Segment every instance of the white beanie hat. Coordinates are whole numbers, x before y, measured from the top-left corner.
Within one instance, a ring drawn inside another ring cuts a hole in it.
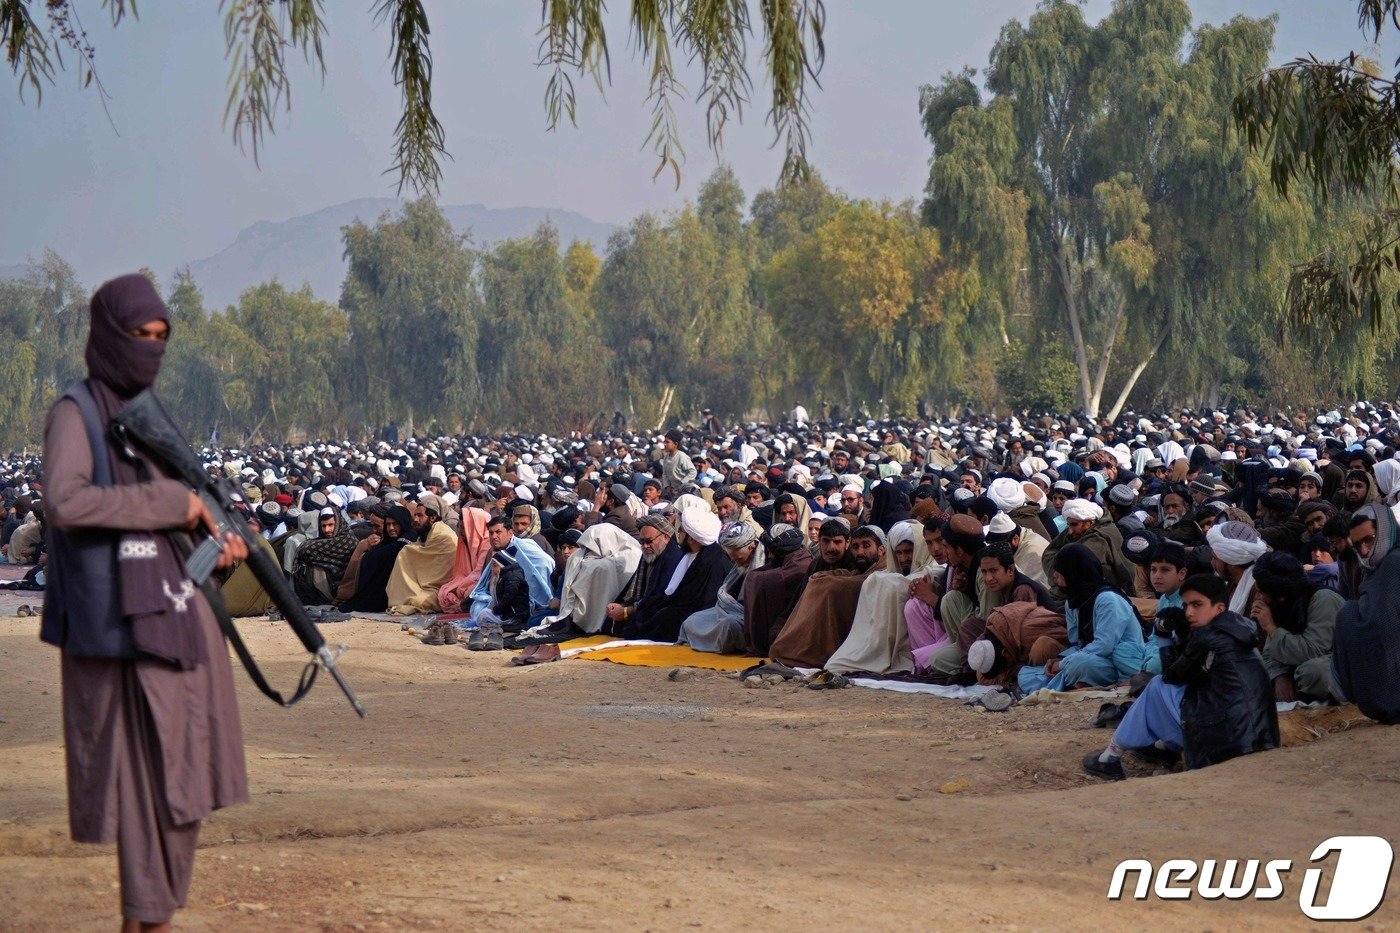
[[[968,666],[978,674],[986,674],[994,664],[996,652],[991,642],[986,639],[978,639],[969,646],[968,653]]]

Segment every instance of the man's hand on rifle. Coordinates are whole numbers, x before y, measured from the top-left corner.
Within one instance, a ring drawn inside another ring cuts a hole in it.
[[[216,538],[220,537],[218,526],[203,499],[194,492],[190,492],[184,527],[188,531],[192,531],[203,526],[210,536]],[[248,555],[246,543],[239,535],[231,532],[223,535],[223,549],[216,567],[221,570],[246,559]]]

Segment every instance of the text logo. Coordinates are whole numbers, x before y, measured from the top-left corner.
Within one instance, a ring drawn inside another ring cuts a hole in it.
[[[1164,900],[1190,900],[1194,895],[1206,900],[1277,899],[1286,893],[1285,877],[1292,871],[1293,862],[1286,859],[1208,860],[1170,859],[1156,866],[1144,859],[1127,859],[1116,866],[1106,895],[1112,900],[1122,900],[1131,876],[1135,876],[1130,897],[1142,901],[1151,895]],[[1320,890],[1324,869],[1312,866],[1304,872],[1297,899],[1300,910],[1311,920],[1352,921],[1366,918],[1380,908],[1393,864],[1393,850],[1388,840],[1373,836],[1334,836],[1317,845],[1310,857],[1310,863],[1324,862],[1337,853],[1330,889],[1324,896]]]

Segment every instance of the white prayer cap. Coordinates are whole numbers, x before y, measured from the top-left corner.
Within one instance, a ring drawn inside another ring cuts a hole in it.
[[[1015,532],[1018,526],[1015,521],[1003,512],[998,512],[991,520],[987,528],[987,534],[1007,534]]]
[[[842,488],[842,492],[853,492],[864,496],[864,489],[863,485],[852,483],[848,483]]]
[[[995,660],[996,652],[990,641],[983,639],[978,639],[969,646],[968,653],[968,666],[978,674],[986,674],[991,668]]]
[[[1067,501],[1060,512],[1068,521],[1096,521],[1104,515],[1101,507],[1088,500],[1077,498]]]

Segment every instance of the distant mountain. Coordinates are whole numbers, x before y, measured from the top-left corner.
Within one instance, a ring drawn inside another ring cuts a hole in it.
[[[203,291],[208,309],[220,308],[236,302],[241,291],[275,277],[290,288],[309,283],[317,296],[332,303],[338,301],[346,270],[340,228],[358,219],[372,225],[383,212],[397,212],[403,202],[388,198],[368,198],[347,202],[280,222],[262,221],[242,230],[231,245],[212,256],[189,264],[192,274]],[[459,232],[471,234],[473,244],[479,247],[502,240],[531,235],[546,218],[554,223],[563,245],[576,239],[591,242],[600,254],[615,226],[596,221],[572,211],[530,207],[494,209],[478,204],[442,206],[441,210]]]

